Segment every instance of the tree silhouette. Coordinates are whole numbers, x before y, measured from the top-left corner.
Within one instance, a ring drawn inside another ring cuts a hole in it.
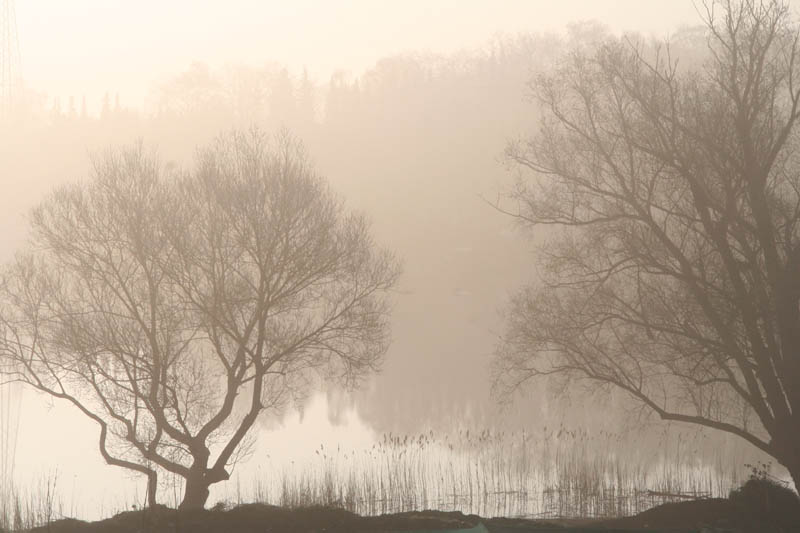
[[[513,195],[519,209],[506,209],[525,225],[563,229],[542,246],[543,282],[519,292],[509,309],[508,329],[494,359],[497,391],[508,394],[535,376],[556,376],[621,389],[666,420],[689,422],[735,434],[777,459],[800,483],[800,174],[796,153],[800,112],[797,29],[784,2],[716,1],[707,5],[707,61],[702,68],[680,68],[667,47],[653,49],[626,41],[609,41],[594,51],[574,51],[557,71],[535,84],[536,94],[547,112],[538,136],[508,145],[508,157],[524,173]]]
[[[256,131],[225,136],[200,153],[193,172],[172,176],[142,147],[111,151],[95,162],[93,180],[56,190],[32,215],[32,248],[5,269],[2,287],[0,373],[70,403],[100,426],[100,452],[108,463],[148,475],[148,502],[155,505],[158,469],[186,479],[182,508],[203,507],[212,484],[227,479],[238,457],[247,451],[247,436],[261,412],[302,396],[316,373],[349,386],[377,367],[388,345],[387,293],[398,277],[398,264],[389,253],[375,248],[363,218],[346,213],[343,206],[311,168],[302,149],[287,136],[270,140]]]

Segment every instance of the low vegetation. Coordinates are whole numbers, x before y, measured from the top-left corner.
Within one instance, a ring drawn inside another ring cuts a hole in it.
[[[291,466],[269,463],[253,477],[251,486],[242,476],[229,485],[222,498],[234,503],[257,501],[292,507],[311,505],[334,506],[365,515],[436,509],[488,516],[567,517],[602,518],[634,515],[661,503],[700,498],[724,497],[747,478],[746,462],[753,460],[739,443],[708,438],[704,433],[665,432],[661,447],[648,447],[634,435],[603,432],[594,435],[564,428],[546,428],[536,434],[521,432],[464,431],[440,436],[432,432],[410,436],[386,435],[371,448],[352,450],[320,446],[311,461]]]
[[[58,519],[75,514],[75,508],[66,508],[58,490],[58,472],[51,472],[27,489],[26,491],[10,482],[4,483],[5,491],[0,494],[0,532],[28,530],[38,525],[46,524]]]
[[[490,517],[521,517],[554,520],[574,518],[610,519],[636,515],[666,503],[677,505],[689,500],[707,500],[713,511],[724,508],[726,514],[742,514],[742,523],[762,521],[771,516],[789,516],[798,506],[796,494],[771,473],[770,465],[753,458],[740,444],[709,437],[702,433],[682,433],[670,427],[658,447],[644,447],[641,434],[591,433],[561,427],[531,432],[462,431],[439,435],[433,432],[409,436],[386,434],[370,448],[349,450],[321,445],[307,462],[275,464],[278,460],[247,470],[253,477],[235,476],[216,495],[215,513],[237,508],[255,502],[291,509],[314,507],[337,508],[363,516],[410,513],[429,509]],[[59,490],[57,473],[46,476],[29,490],[0,495],[0,530],[19,531],[66,518],[79,518],[75,502],[67,505]],[[172,507],[180,503],[181,486],[162,487],[163,500]],[[131,502],[117,509],[107,509],[106,518],[126,510],[126,520],[141,520],[130,515],[142,502]]]
[[[760,463],[755,465],[748,465],[752,471],[750,477],[742,486],[730,491],[729,499],[744,524],[752,528],[760,526],[770,526],[776,529],[783,529],[800,526],[800,499],[795,491],[789,488],[788,484],[770,475],[770,463]]]

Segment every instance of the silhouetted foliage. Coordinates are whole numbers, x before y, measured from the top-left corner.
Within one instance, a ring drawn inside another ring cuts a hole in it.
[[[763,463],[751,467],[752,471],[750,478],[744,485],[730,492],[729,499],[733,506],[740,525],[750,531],[766,532],[771,531],[790,531],[800,529],[800,499],[797,494],[783,483],[771,477],[769,473],[769,464]]]

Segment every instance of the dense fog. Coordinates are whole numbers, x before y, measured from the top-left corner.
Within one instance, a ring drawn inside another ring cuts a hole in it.
[[[404,274],[397,290],[392,329],[393,341],[382,371],[357,393],[359,412],[379,431],[411,432],[454,422],[481,426],[494,419],[496,409],[489,397],[488,364],[501,323],[500,311],[513,290],[534,277],[530,240],[547,238],[519,231],[513,221],[492,206],[513,185],[514,175],[503,162],[505,143],[536,128],[538,114],[526,87],[531,78],[554,62],[561,48],[599,42],[609,31],[597,22],[573,24],[565,35],[531,34],[499,36],[475,50],[446,54],[414,52],[383,58],[360,75],[337,72],[325,84],[312,80],[306,71],[276,64],[211,66],[199,61],[153,86],[148,97],[155,111],[148,112],[127,106],[117,90],[105,94],[97,111],[91,114],[83,97],[53,98],[51,102],[32,105],[3,145],[5,174],[19,194],[5,196],[4,257],[9,258],[24,240],[24,213],[56,185],[88,177],[91,157],[109,147],[141,141],[177,166],[190,166],[194,150],[225,130],[258,125],[266,129],[285,128],[305,144],[318,172],[327,178],[349,206],[364,213],[372,223],[377,241],[395,251],[404,263]],[[547,394],[541,394],[522,417],[539,420],[547,413]],[[580,401],[575,416],[583,416]]]
[[[539,279],[534,246],[554,237],[548,228],[525,229],[504,211],[519,171],[504,155],[509,142],[529,136],[538,129],[542,114],[531,88],[532,80],[559,64],[566,50],[591,50],[610,36],[648,45],[670,36],[672,53],[683,69],[706,60],[705,36],[692,1],[613,2],[426,2],[386,4],[369,2],[280,4],[256,2],[154,2],[124,3],[23,1],[15,3],[24,89],[0,132],[0,260],[8,262],[26,245],[30,210],[59,185],[89,179],[93,162],[107,149],[141,142],[172,169],[191,169],[196,151],[224,132],[256,126],[267,132],[286,131],[303,143],[317,173],[326,179],[348,208],[363,214],[370,223],[375,243],[394,252],[404,270],[392,292],[391,343],[378,373],[367,376],[354,391],[320,382],[326,401],[320,405],[310,393],[306,407],[324,405],[330,424],[381,434],[502,430],[557,428],[619,434],[622,441],[640,437],[642,448],[666,442],[663,425],[620,393],[582,388],[564,391],[558,382],[538,381],[502,406],[491,392],[490,361],[502,333],[509,298],[522,287]],[[699,457],[712,457],[722,447],[743,464],[754,451],[724,435],[709,436],[688,426],[675,425]],[[25,415],[25,408],[45,416],[47,399],[25,392],[20,441],[41,441],[48,433]],[[290,404],[282,411],[263,414],[258,426],[280,440],[281,420],[288,421],[305,406]],[[311,429],[301,438],[320,445]],[[94,453],[94,435],[84,438]]]

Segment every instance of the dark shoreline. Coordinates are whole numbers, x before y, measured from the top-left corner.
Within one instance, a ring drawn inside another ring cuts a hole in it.
[[[32,533],[235,533],[303,533],[318,532],[335,533],[466,531],[470,533],[585,532],[638,531],[684,533],[704,531],[780,531],[777,525],[774,530],[770,519],[752,520],[739,514],[728,499],[707,499],[665,504],[631,517],[612,519],[550,519],[484,518],[459,512],[426,511],[398,513],[375,516],[360,516],[342,509],[315,507],[289,509],[262,504],[246,504],[227,510],[208,510],[178,511],[162,506],[152,509],[123,512],[111,518],[95,522],[85,522],[73,519],[63,519],[32,529]],[[780,517],[774,523],[782,523],[781,527],[786,527],[785,521]],[[785,531],[795,531],[790,524]]]

